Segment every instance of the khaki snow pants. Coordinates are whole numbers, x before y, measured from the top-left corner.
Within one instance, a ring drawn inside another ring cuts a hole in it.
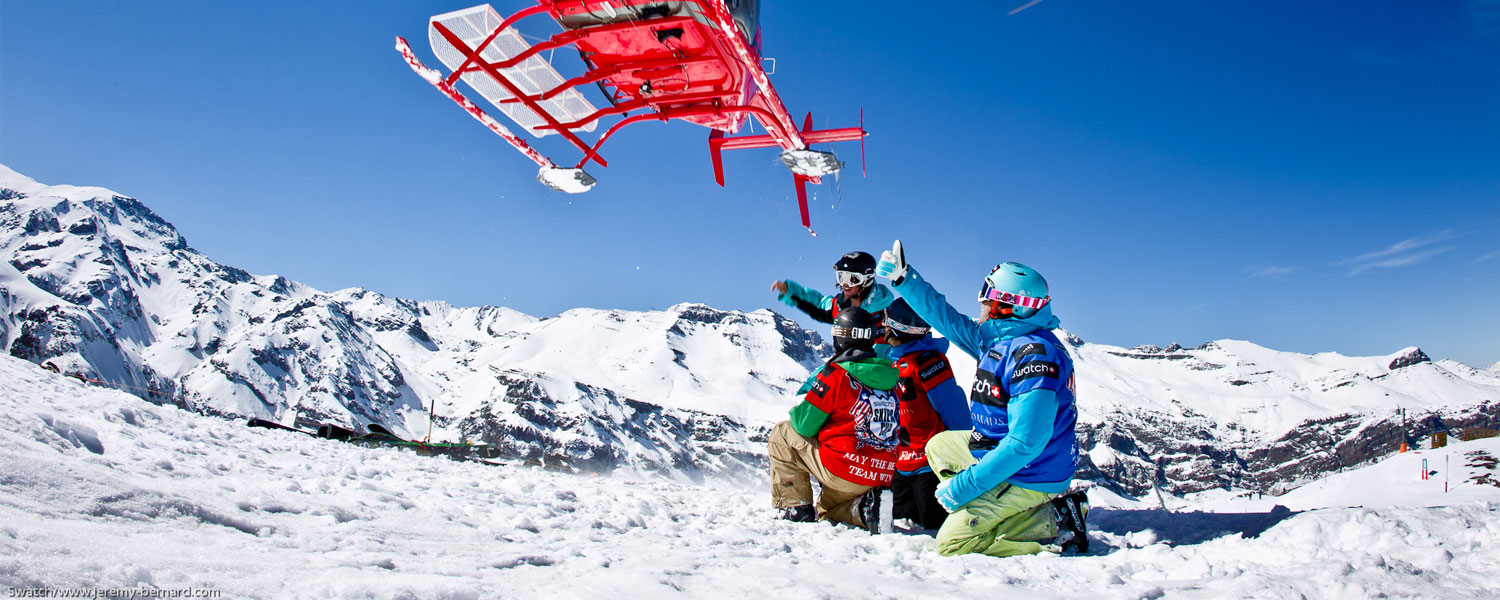
[[[977,553],[1000,557],[1061,551],[1055,546],[1042,544],[1035,541],[1057,537],[1058,531],[1053,510],[1049,502],[1059,495],[1030,490],[1005,483],[985,493],[949,515],[937,533],[937,550],[944,556]],[[929,465],[943,482],[977,462],[968,446],[970,430],[957,431],[949,430],[930,438],[926,448]]]
[[[818,443],[816,439],[804,437],[795,430],[789,421],[782,421],[773,428],[768,443],[768,453],[770,461],[773,507],[786,508],[815,503],[810,478],[815,478],[822,488],[815,505],[818,521],[828,520],[860,527],[865,526],[854,508],[855,501],[872,487],[851,482],[837,476],[823,466],[818,456]]]

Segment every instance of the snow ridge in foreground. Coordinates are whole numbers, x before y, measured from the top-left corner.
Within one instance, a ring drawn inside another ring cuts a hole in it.
[[[0,586],[215,588],[229,597],[488,598],[531,597],[926,597],[969,598],[1009,591],[1029,598],[1274,597],[1347,598],[1379,595],[1479,598],[1500,595],[1500,489],[1467,482],[1481,467],[1455,467],[1455,504],[1428,508],[1420,502],[1379,508],[1234,509],[1230,500],[1215,513],[1184,506],[1169,512],[1099,495],[1092,518],[1098,553],[1083,557],[939,558],[928,536],[910,532],[872,537],[854,529],[774,521],[763,476],[696,486],[622,473],[602,478],[425,458],[394,449],[367,449],[205,417],[76,382],[10,357],[0,357]],[[1486,441],[1456,445],[1449,451],[1500,453],[1500,444]]]

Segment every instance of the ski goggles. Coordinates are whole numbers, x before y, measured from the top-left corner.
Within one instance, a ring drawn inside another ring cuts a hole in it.
[[[922,327],[907,325],[887,318],[884,323],[887,328],[900,333],[913,336],[920,336],[925,335],[930,331],[930,327]]]
[[[868,274],[848,271],[836,271],[836,282],[841,286],[858,286],[862,287],[867,285],[873,281],[873,276]]]
[[[980,301],[991,300],[1025,308],[1040,309],[1046,306],[1050,301],[1050,296],[1042,298],[1035,298],[1007,292],[986,285],[979,299]]]

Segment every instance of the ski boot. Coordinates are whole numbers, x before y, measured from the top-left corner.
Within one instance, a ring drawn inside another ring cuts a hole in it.
[[[816,522],[816,512],[813,506],[809,504],[805,504],[792,507],[783,508],[779,509],[778,516],[779,519],[802,523],[811,522]]]
[[[1056,517],[1059,530],[1058,540],[1064,540],[1060,545],[1065,552],[1071,548],[1078,554],[1087,553],[1089,546],[1089,539],[1087,533],[1086,517],[1089,509],[1088,500],[1084,491],[1076,491],[1065,494],[1051,501]],[[1064,533],[1072,533],[1070,537],[1062,535]]]

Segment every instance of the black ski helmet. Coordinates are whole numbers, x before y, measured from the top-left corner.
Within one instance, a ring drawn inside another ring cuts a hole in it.
[[[876,262],[873,256],[863,251],[853,251],[842,256],[833,266],[835,271],[841,271],[857,273],[873,276],[875,272]]]
[[[835,351],[840,353],[850,348],[868,350],[873,348],[876,339],[880,334],[881,321],[878,317],[859,307],[849,307],[841,310],[835,320],[832,329]]]
[[[930,330],[930,325],[912,309],[904,298],[898,298],[886,309],[885,320],[885,325],[889,330],[889,335],[911,338],[919,338],[926,335]]]

